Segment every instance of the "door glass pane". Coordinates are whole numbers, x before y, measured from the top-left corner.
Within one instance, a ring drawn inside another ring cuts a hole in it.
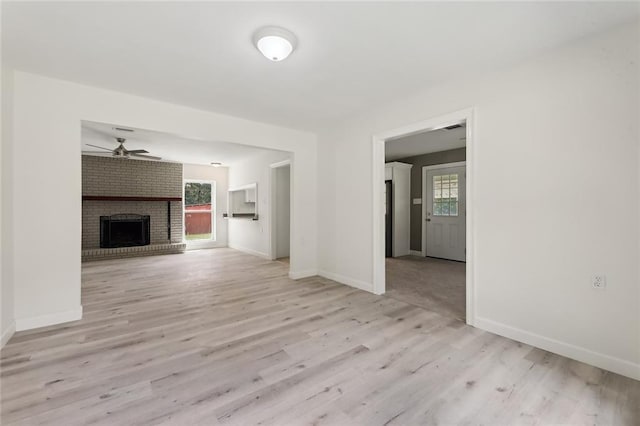
[[[442,210],[442,216],[449,216],[449,203],[444,203],[443,202],[441,212]]]
[[[435,202],[434,205],[434,210],[433,214],[436,216],[440,216],[442,215],[442,211],[441,206],[443,205],[439,202]]]
[[[433,177],[433,216],[458,216],[458,174],[447,174],[445,175],[438,175]]]

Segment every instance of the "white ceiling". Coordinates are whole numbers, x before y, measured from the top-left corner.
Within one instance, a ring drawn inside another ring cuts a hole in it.
[[[465,147],[466,143],[466,125],[462,127],[450,130],[444,129],[434,130],[403,137],[385,142],[385,161],[392,161],[413,156]]]
[[[541,51],[636,18],[640,3],[549,2],[541,3],[498,2],[406,2],[299,3],[195,2],[2,2],[3,61],[19,69],[238,116],[298,128],[314,130],[379,103],[401,97],[432,84],[464,74],[486,71],[517,61]],[[251,35],[264,25],[278,25],[293,31],[299,39],[297,50],[284,62],[269,62],[252,46]]]
[[[129,150],[142,149],[149,151],[149,155],[161,157],[163,161],[171,161],[184,163],[209,165],[213,162],[220,162],[225,166],[229,166],[236,162],[269,150],[227,142],[217,141],[202,141],[184,138],[159,132],[122,126],[135,131],[133,133],[120,131],[114,129],[118,125],[85,121],[81,125],[81,138],[83,154],[106,156],[111,156],[110,152],[101,150],[85,145],[91,144],[114,150],[118,145],[114,138],[123,136],[126,140],[125,148]]]

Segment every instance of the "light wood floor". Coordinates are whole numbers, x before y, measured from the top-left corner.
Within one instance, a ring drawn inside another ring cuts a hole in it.
[[[434,258],[413,256],[404,256],[386,259],[386,295],[401,301],[406,302],[443,315],[464,321],[466,317],[465,313],[466,307],[466,298],[465,263]]]
[[[287,279],[287,266],[281,262],[270,262],[228,249],[213,249],[174,255],[88,263],[83,265],[83,320],[73,323],[16,334],[1,352],[2,424],[113,425],[161,424],[289,425],[316,424],[352,425],[483,424],[488,425],[565,424],[638,425],[640,394],[639,382],[466,326],[462,322],[386,297],[379,297],[317,277],[298,281]]]

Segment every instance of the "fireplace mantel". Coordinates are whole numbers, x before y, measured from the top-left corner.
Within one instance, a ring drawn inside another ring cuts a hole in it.
[[[83,201],[182,201],[182,197],[153,197],[131,196],[103,196],[83,195],[82,198]]]

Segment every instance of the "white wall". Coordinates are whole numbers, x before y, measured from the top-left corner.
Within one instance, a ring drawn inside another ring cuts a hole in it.
[[[153,100],[16,71],[14,83],[14,138],[11,144],[14,168],[9,178],[10,186],[15,189],[14,200],[21,213],[6,223],[16,235],[2,248],[14,246],[12,263],[15,279],[15,313],[17,329],[24,329],[77,319],[81,314],[80,293],[81,177],[81,150],[80,125],[82,120],[111,123],[159,131],[199,140],[222,140],[260,147],[294,152],[298,167],[294,169],[294,178],[305,190],[294,193],[295,211],[303,220],[294,220],[293,247],[299,255],[292,259],[292,269],[312,274],[316,271],[316,138],[313,134],[166,103]],[[19,191],[23,187],[40,187],[38,198],[25,191]],[[3,202],[8,202],[7,194],[3,191]],[[44,215],[41,206],[48,206]]]
[[[227,205],[228,199],[227,195],[228,187],[228,179],[229,171],[228,167],[215,167],[203,165],[183,164],[183,180],[204,180],[216,182],[215,212],[216,230],[216,241],[197,242],[188,242],[188,249],[195,249],[213,247],[226,247],[228,243],[228,221],[221,216],[227,212]]]
[[[13,164],[11,160],[13,155],[12,145],[13,119],[13,72],[9,69],[2,68],[1,85],[2,96],[1,109],[1,130],[2,142],[0,152],[0,162],[1,166],[0,175],[1,182],[0,184],[2,195],[0,202],[0,240],[1,244],[0,255],[0,348],[7,342],[15,330],[13,260],[13,253],[12,240],[13,230],[11,224],[13,216],[13,191],[11,178],[13,169]]]
[[[322,133],[319,138],[319,182],[320,232],[319,266],[323,274],[354,286],[372,289],[372,135],[469,107],[475,107],[475,145],[473,153],[474,182],[476,323],[477,326],[640,379],[639,174],[639,91],[638,48],[639,32],[637,23],[546,54],[504,72],[470,78],[435,87],[347,120],[341,128]],[[607,274],[608,287],[604,292],[592,289],[590,279],[593,274]]]
[[[276,206],[275,228],[276,236],[276,258],[290,257],[290,166],[283,166],[275,169],[275,189],[274,187]]]
[[[273,151],[257,153],[243,161],[235,163],[229,168],[229,187],[232,189],[257,182],[257,208],[259,220],[255,221],[243,218],[228,219],[229,225],[229,246],[253,254],[269,259],[271,243],[270,235],[271,211],[271,185],[270,181],[271,171],[270,165],[291,158],[291,153]],[[298,208],[299,204],[295,197],[303,190],[299,187],[296,188],[295,180],[297,175],[294,171],[298,168],[294,165],[293,169],[294,177],[294,209]],[[303,253],[297,253],[297,248],[293,247],[291,271],[300,271],[293,268],[293,260]],[[296,218],[305,219],[294,212]]]

